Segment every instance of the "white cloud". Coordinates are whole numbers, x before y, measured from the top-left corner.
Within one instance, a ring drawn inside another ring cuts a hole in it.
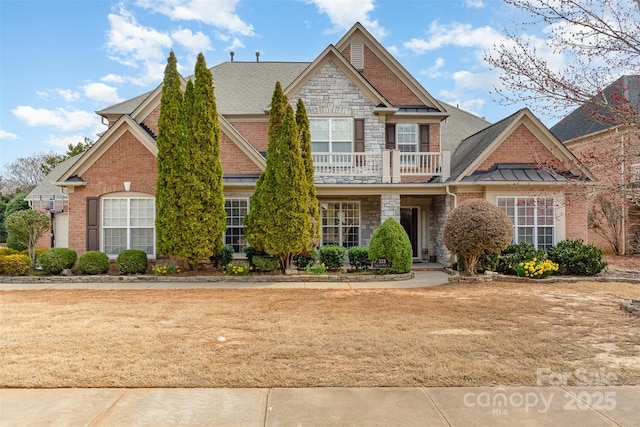
[[[195,54],[202,52],[205,52],[212,49],[211,41],[208,36],[199,31],[195,34],[189,29],[174,30],[171,35],[172,39],[186,48],[190,53]]]
[[[314,3],[320,12],[326,13],[334,26],[329,32],[343,31],[351,28],[356,21],[362,23],[372,35],[379,40],[385,37],[389,32],[379,24],[378,20],[371,20],[369,15],[375,8],[375,0],[343,0],[339,1],[333,0],[308,0],[308,3]]]
[[[2,129],[0,129],[0,139],[19,139],[18,135],[14,133],[9,132]]]
[[[421,54],[447,46],[468,47],[472,47],[488,49],[499,43],[505,43],[509,41],[500,33],[493,28],[488,26],[475,28],[470,24],[466,24],[455,22],[448,24],[440,24],[434,21],[431,24],[427,32],[427,38],[414,38],[409,41],[404,43],[404,47],[418,54]]]
[[[162,80],[164,66],[168,52],[172,45],[172,40],[170,36],[153,28],[140,25],[132,14],[121,5],[118,15],[114,13],[108,15],[110,27],[107,33],[107,39],[106,48],[112,59],[124,65],[134,68],[143,68],[139,77],[129,79],[132,83],[144,85]],[[162,64],[158,73],[158,64]]]
[[[100,82],[95,82],[84,85],[82,88],[86,97],[92,100],[98,101],[103,103],[107,103],[114,104],[122,101],[123,99],[117,93],[117,88],[105,84]]]
[[[439,78],[444,76],[446,74],[440,69],[445,65],[445,61],[443,57],[438,57],[435,62],[434,65],[426,69],[420,71],[420,74],[432,78]]]
[[[442,90],[438,94],[443,101],[449,104],[468,112],[481,116],[480,112],[485,104],[485,100],[481,98],[473,97],[466,94],[455,91]]]
[[[106,82],[120,84],[125,82],[125,78],[122,76],[117,75],[113,74],[109,74],[101,78],[101,81]]]
[[[34,127],[47,126],[56,128],[65,131],[72,131],[84,129],[95,125],[99,120],[95,114],[89,112],[77,110],[68,110],[64,108],[58,108],[51,110],[40,108],[34,108],[30,106],[19,106],[12,110],[13,114],[21,121],[27,125]]]
[[[486,4],[481,0],[465,0],[465,6],[469,8],[482,8],[486,7]]]
[[[70,143],[71,144],[75,145],[80,142],[84,142],[84,136],[77,134],[73,135],[66,136],[56,135],[49,135],[44,141],[45,144],[50,145],[54,147],[66,149]]]
[[[60,96],[64,101],[69,102],[76,101],[80,99],[80,93],[77,92],[70,89],[51,89],[53,90],[36,91],[36,95],[45,100],[50,100]]]
[[[160,13],[169,17],[173,20],[192,21],[196,21],[211,25],[225,31],[235,34],[239,34],[243,36],[254,36],[253,26],[243,21],[237,13],[236,8],[240,0],[218,0],[214,1],[208,0],[138,0],[136,3],[137,6]]]

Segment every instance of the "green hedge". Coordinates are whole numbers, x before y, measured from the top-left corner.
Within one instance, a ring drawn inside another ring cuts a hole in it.
[[[125,250],[120,253],[117,258],[117,265],[118,269],[121,274],[142,274],[146,272],[148,264],[147,254],[144,251],[135,249],[128,249],[130,250]]]
[[[348,249],[348,253],[349,261],[350,265],[357,270],[366,270],[371,264],[369,257],[369,251],[368,247],[355,246]]]
[[[381,258],[385,258],[390,262],[391,266],[381,271],[383,273],[401,274],[410,272],[412,267],[412,249],[410,240],[406,232],[400,223],[393,218],[389,217],[374,231],[369,248],[369,257],[371,261]]]
[[[327,270],[333,271],[337,271],[342,269],[344,265],[344,261],[346,249],[345,247],[334,245],[325,245],[320,248],[320,252],[319,259],[320,263],[324,265]]]
[[[60,274],[63,270],[72,268],[78,259],[76,251],[68,248],[53,248],[43,252],[38,258],[38,262],[43,271],[48,274],[55,275]]]
[[[110,266],[108,254],[98,251],[88,251],[80,256],[78,260],[77,266],[80,273],[93,275],[98,274],[104,274],[109,272]]]
[[[274,256],[266,255],[254,255],[252,258],[253,263],[258,271],[269,272],[275,271],[279,269],[279,258]]]
[[[548,258],[559,265],[558,274],[565,275],[569,275],[590,276],[595,275],[607,269],[607,263],[602,261],[602,251],[591,244],[584,244],[582,239],[577,239],[573,240],[563,240],[548,250]]]

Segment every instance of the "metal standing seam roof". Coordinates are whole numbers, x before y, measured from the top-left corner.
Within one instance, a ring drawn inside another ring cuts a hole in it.
[[[495,167],[487,171],[478,171],[461,179],[462,182],[529,182],[533,183],[538,182],[543,182],[547,183],[552,182],[566,182],[568,177],[541,169],[536,169],[538,165],[522,164],[499,164]]]

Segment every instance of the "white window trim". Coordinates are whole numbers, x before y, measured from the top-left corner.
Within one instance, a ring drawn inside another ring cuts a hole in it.
[[[100,248],[111,258],[115,258],[119,254],[111,254],[106,252],[105,243],[105,229],[120,229],[125,228],[127,232],[127,249],[131,249],[131,228],[140,228],[151,229],[154,231],[153,236],[153,252],[146,255],[152,259],[156,257],[156,248],[155,217],[155,212],[154,215],[154,226],[138,226],[132,227],[130,223],[130,203],[132,199],[145,199],[154,201],[154,207],[155,205],[155,197],[144,195],[126,194],[113,194],[109,196],[101,197],[100,226]],[[106,200],[117,200],[119,199],[123,199],[127,200],[127,226],[104,226],[104,215],[105,209],[104,205]]]
[[[334,153],[333,148],[332,125],[331,125],[333,120],[349,120],[351,123],[350,131],[351,137],[349,141],[351,145],[351,148],[349,152],[336,152],[339,153],[344,153],[345,155],[353,151],[354,137],[354,132],[353,128],[354,124],[354,117],[310,117],[309,120],[329,120],[329,151],[313,151],[314,154],[321,154]],[[347,142],[347,140],[341,140],[335,142],[343,143]],[[313,138],[311,141],[313,147]]]
[[[225,198],[225,210],[226,208],[226,202],[228,201],[237,200],[242,201],[246,201],[247,207],[247,214],[248,214],[250,207],[250,197],[229,197]],[[245,228],[244,221],[245,216],[243,219],[243,226],[242,224],[243,235],[245,239],[245,248],[246,246],[246,235],[244,234]],[[230,227],[226,226],[228,227],[225,230],[223,238],[226,245],[227,229]],[[234,250],[234,253],[239,254],[244,254],[244,251],[236,252]],[[239,228],[241,227],[234,226],[231,228]]]
[[[566,212],[564,195],[562,193],[552,192],[542,192],[535,194],[524,194],[520,192],[497,191],[487,192],[485,199],[498,207],[498,198],[532,198],[536,199],[549,198],[554,198],[554,234],[553,245],[554,245],[561,241],[566,239]]]
[[[320,229],[321,245],[325,244],[323,239],[324,231],[324,227],[334,227],[332,226],[325,226],[322,222],[322,204],[325,203],[331,204],[336,203],[340,204],[340,208],[338,212],[338,216],[342,216],[342,212],[343,210],[342,205],[346,203],[352,203],[358,205],[358,243],[354,246],[360,246],[362,237],[362,210],[360,201],[352,200],[319,200],[320,222]],[[338,233],[340,242],[344,241],[343,240],[343,229],[344,225],[341,223],[338,227],[339,231]]]
[[[414,123],[397,123],[395,127],[396,149],[404,153],[419,152],[419,131],[418,124]],[[411,144],[404,143],[400,144],[400,128],[404,126],[405,127],[411,126],[413,129],[414,138],[414,142]],[[401,151],[400,149],[400,145],[407,146],[411,146],[415,147],[415,151]]]

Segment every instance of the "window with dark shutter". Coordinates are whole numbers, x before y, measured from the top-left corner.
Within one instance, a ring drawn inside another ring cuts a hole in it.
[[[422,152],[426,152],[430,151],[429,148],[429,125],[424,124],[420,124],[422,125],[419,125],[419,151]]]
[[[100,250],[99,243],[99,197],[86,197],[86,239],[87,251]]]
[[[354,148],[355,152],[359,153],[363,153],[365,151],[364,142],[365,144],[364,119],[362,118],[356,118],[354,121]],[[364,166],[364,158],[357,155],[356,160],[358,166]]]
[[[390,124],[386,124],[386,139],[385,148],[391,150],[395,149],[396,147],[396,133],[395,124],[391,123]]]

